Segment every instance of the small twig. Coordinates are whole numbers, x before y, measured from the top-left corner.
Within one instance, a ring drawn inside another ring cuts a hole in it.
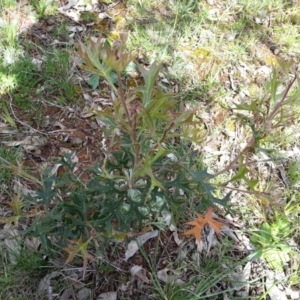
[[[13,109],[13,107],[12,103],[13,99],[10,93],[8,93],[9,97],[10,97],[10,101],[9,104],[11,112],[16,121],[20,124],[26,127],[35,132],[39,133],[43,135],[48,136],[48,134],[39,130],[35,129],[31,126],[21,121],[16,115]]]
[[[112,263],[111,263],[109,259],[106,259],[102,257],[96,257],[108,264],[112,267],[116,269],[116,270],[120,272],[124,272],[125,271],[119,268],[119,267]]]
[[[79,130],[77,129],[62,129],[58,130],[55,130],[47,132],[48,136],[50,134],[53,134],[61,132],[71,132]]]
[[[42,102],[46,103],[51,106],[57,107],[63,109],[64,107],[55,103],[48,101],[44,99],[43,98]]]
[[[258,195],[259,193],[259,195],[263,195],[270,196],[270,193],[266,192],[255,192],[243,190],[236,188],[226,186],[222,184],[220,185],[215,185],[222,188],[223,188],[232,190],[237,191],[242,193]]]
[[[167,246],[169,245],[170,241],[173,236],[172,233],[168,238],[167,243],[165,244],[163,244],[163,250],[159,257],[159,259],[156,265],[156,268],[158,271],[159,265],[162,259],[164,259],[164,255],[167,250],[168,247]]]
[[[212,174],[213,176],[217,176],[223,173],[228,171],[236,166],[240,157],[244,154],[250,149],[254,147],[255,143],[255,139],[253,136],[241,152],[233,160],[228,166],[216,173]]]
[[[126,115],[130,126],[131,126],[131,119],[126,103],[124,93],[122,86],[122,82],[120,72],[117,72],[118,79],[119,91],[120,99],[125,110]]]

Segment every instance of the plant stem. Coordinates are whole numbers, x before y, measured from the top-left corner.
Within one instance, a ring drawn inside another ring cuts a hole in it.
[[[159,142],[159,144],[161,144],[165,141],[167,134],[172,128],[174,126],[174,122],[172,122],[169,127],[165,130],[162,137]]]
[[[255,146],[255,139],[253,136],[241,152],[233,160],[230,164],[223,169],[218,172],[213,174],[213,176],[217,176],[223,173],[228,171],[233,168],[235,168],[240,157]]]
[[[274,118],[278,111],[283,105],[290,90],[297,78],[297,74],[295,73],[294,79],[290,81],[281,99],[275,106],[273,110],[269,116],[268,119],[270,120]]]
[[[119,88],[118,88],[120,99],[124,108],[126,116],[128,120],[130,127],[131,125],[131,119],[128,108],[127,107],[125,99],[124,92],[122,88],[122,84],[120,72],[117,72],[118,82]]]
[[[270,193],[266,192],[255,192],[243,190],[239,189],[240,188],[229,187],[222,184],[221,185],[217,185],[215,186],[219,187],[232,190],[235,191],[236,191],[247,194],[260,195],[270,196]]]
[[[135,171],[137,168],[139,164],[140,160],[140,147],[137,141],[137,137],[136,118],[136,113],[138,113],[134,110],[131,112],[134,114],[132,118],[127,106],[123,89],[122,90],[122,85],[121,76],[120,72],[117,72],[118,81],[119,89],[119,94],[121,102],[124,108],[125,112],[129,125],[131,128],[131,132],[129,133],[131,137],[133,145],[134,159],[134,163],[132,175],[130,179],[129,187],[132,188],[135,178]]]

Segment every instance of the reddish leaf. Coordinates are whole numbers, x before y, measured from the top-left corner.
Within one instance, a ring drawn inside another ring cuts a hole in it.
[[[192,225],[196,226],[195,227],[183,233],[183,235],[194,235],[194,236],[199,243],[201,240],[201,234],[205,224],[209,224],[215,231],[218,235],[220,232],[220,228],[226,225],[226,224],[217,221],[212,218],[212,209],[211,207],[207,209],[207,211],[204,216],[200,216],[195,220],[187,223],[187,224]]]

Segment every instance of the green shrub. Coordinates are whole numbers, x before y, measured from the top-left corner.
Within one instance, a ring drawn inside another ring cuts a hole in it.
[[[203,133],[193,111],[187,111],[174,96],[159,89],[156,83],[160,70],[160,65],[154,62],[146,68],[140,65],[135,66],[142,76],[141,84],[136,87],[126,86],[122,79],[126,67],[134,62],[135,54],[125,50],[125,35],[112,45],[99,39],[96,43],[92,41],[86,46],[79,42],[76,53],[81,59],[79,67],[105,80],[111,90],[112,100],[110,105],[101,110],[91,108],[89,112],[105,124],[105,135],[107,139],[107,147],[104,151],[106,158],[91,170],[87,170],[91,179],[85,183],[74,172],[75,165],[72,161],[72,154],[67,155],[60,162],[66,169],[64,176],[57,176],[55,171],[48,167],[42,175],[41,181],[34,181],[41,184],[41,188],[37,190],[35,195],[27,196],[27,204],[23,209],[29,209],[33,205],[42,212],[23,233],[40,237],[45,248],[55,245],[65,246],[68,240],[79,241],[85,245],[92,238],[94,233],[103,237],[110,237],[127,236],[123,232],[139,231],[145,226],[153,224],[165,226],[156,222],[163,211],[167,211],[179,219],[191,205],[191,210],[200,210],[217,203],[227,207],[230,193],[222,199],[215,197],[215,187],[208,181],[213,177],[203,168],[198,170],[194,151],[181,151],[177,144],[184,144],[186,140],[197,144],[203,142]],[[296,78],[291,80],[281,98],[277,94],[280,83],[274,70],[270,91],[272,103],[268,104],[265,100],[253,99],[250,104],[237,105],[237,116],[242,123],[250,127],[253,135],[246,146],[227,167],[214,175],[219,175],[229,170],[239,168],[236,174],[226,184],[238,180],[244,180],[254,194],[257,181],[247,177],[249,171],[246,166],[249,151],[260,149],[260,143],[266,137],[274,133],[289,115],[289,111],[283,110],[288,104],[292,104],[298,94],[298,89],[294,89],[292,95],[288,95]],[[21,172],[19,175],[30,179],[28,174]],[[171,145],[175,139],[177,145]]]
[[[111,104],[102,111],[91,111],[106,125],[105,132],[109,142],[105,159],[101,166],[97,165],[92,169],[92,179],[84,185],[74,174],[74,166],[69,155],[59,162],[69,170],[65,177],[57,177],[50,169],[46,169],[42,177],[43,188],[37,191],[36,196],[29,196],[30,203],[45,207],[47,212],[42,218],[36,218],[26,232],[40,237],[45,246],[49,246],[49,236],[55,237],[55,242],[64,245],[67,239],[83,239],[88,240],[92,231],[111,238],[116,232],[138,231],[147,224],[154,222],[164,209],[173,213],[188,205],[189,200],[196,196],[201,197],[199,208],[209,206],[216,202],[225,205],[229,195],[222,200],[215,197],[213,193],[214,189],[208,182],[211,177],[206,170],[197,170],[194,166],[194,151],[184,155],[175,149],[169,150],[168,145],[172,139],[199,141],[202,134],[193,118],[193,111],[185,111],[171,94],[167,94],[158,89],[155,83],[160,70],[160,65],[156,63],[151,64],[148,69],[141,66],[137,66],[143,78],[143,85],[124,90],[121,74],[129,63],[133,61],[135,54],[126,52],[123,39],[119,44],[110,45],[106,42],[91,42],[87,47],[79,43],[77,53],[83,60],[80,67],[105,79],[110,86],[115,97]],[[117,85],[111,78],[112,71],[116,73],[118,80]]]

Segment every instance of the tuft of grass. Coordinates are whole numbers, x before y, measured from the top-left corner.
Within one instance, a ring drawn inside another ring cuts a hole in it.
[[[56,12],[58,5],[57,1],[51,0],[30,0],[29,2],[33,7],[36,12],[37,17],[38,19],[42,19],[48,16],[50,16],[56,13]]]
[[[78,92],[75,85],[73,83],[73,75],[71,72],[71,68],[72,64],[69,52],[62,50],[56,49],[50,53],[46,53],[46,56],[42,66],[44,85],[43,89],[45,89],[46,93],[54,96],[58,98],[58,102],[61,104],[68,102],[76,102],[76,93]]]
[[[36,299],[37,292],[37,288],[40,282],[49,270],[47,261],[43,257],[41,253],[37,252],[33,252],[25,247],[20,247],[20,251],[16,252],[1,244],[0,257],[1,264],[0,271],[0,299],[7,299],[19,300],[24,299]],[[9,260],[13,257],[13,263]]]
[[[164,276],[157,271],[164,271],[157,269],[157,264],[160,258],[158,250],[159,246],[157,241],[150,254],[141,245],[140,250],[151,271],[153,285],[149,286],[144,286],[140,292],[151,295],[153,299],[181,300],[186,298],[195,300],[200,299],[220,299],[225,295],[231,299],[235,299],[237,287],[240,289],[247,285],[253,284],[249,279],[243,279],[242,272],[239,276],[240,281],[233,279],[243,268],[247,260],[232,263],[232,258],[229,253],[232,249],[233,243],[223,238],[222,244],[217,244],[215,250],[216,255],[206,254],[208,255],[201,254],[195,249],[190,249],[184,258],[178,259],[174,261],[169,261],[166,267],[166,272]],[[184,245],[179,250],[185,253]]]
[[[18,165],[18,163],[21,157],[21,149],[16,148],[12,147],[13,148],[7,148],[3,146],[0,146],[0,157],[4,159],[14,165]],[[7,186],[11,181],[13,177],[13,175],[9,169],[5,168],[5,166],[1,160],[0,163],[0,184],[2,191],[6,189],[9,186]]]
[[[67,51],[55,50],[50,53],[46,53],[44,60],[40,60],[40,63],[36,63],[30,56],[26,55],[20,57],[13,63],[6,67],[0,63],[0,78],[2,78],[4,83],[0,88],[0,92],[4,93],[8,91],[11,91],[18,106],[25,109],[35,106],[35,103],[29,99],[39,98],[45,95],[54,97],[59,103],[76,102],[78,97],[79,92],[76,85],[73,84],[73,79],[72,74],[70,71],[72,66],[70,56]]]
[[[15,63],[11,64],[8,68],[9,72],[9,78],[11,78],[11,85],[7,86],[7,90],[10,90],[14,96],[17,105],[22,108],[26,109],[32,106],[32,102],[28,99],[32,99],[32,95],[36,93],[36,89],[38,88],[38,84],[41,80],[37,66],[33,63],[32,58],[28,56],[25,56],[18,59]]]
[[[299,25],[295,25],[290,23],[286,23],[281,26],[276,26],[273,31],[273,35],[274,41],[278,43],[281,47],[282,48],[286,48],[286,51],[288,51],[299,57],[300,52],[299,50],[300,44],[299,40],[300,36],[299,29]]]
[[[290,184],[293,187],[300,184],[300,161],[298,160],[290,160],[288,166],[288,176]]]

